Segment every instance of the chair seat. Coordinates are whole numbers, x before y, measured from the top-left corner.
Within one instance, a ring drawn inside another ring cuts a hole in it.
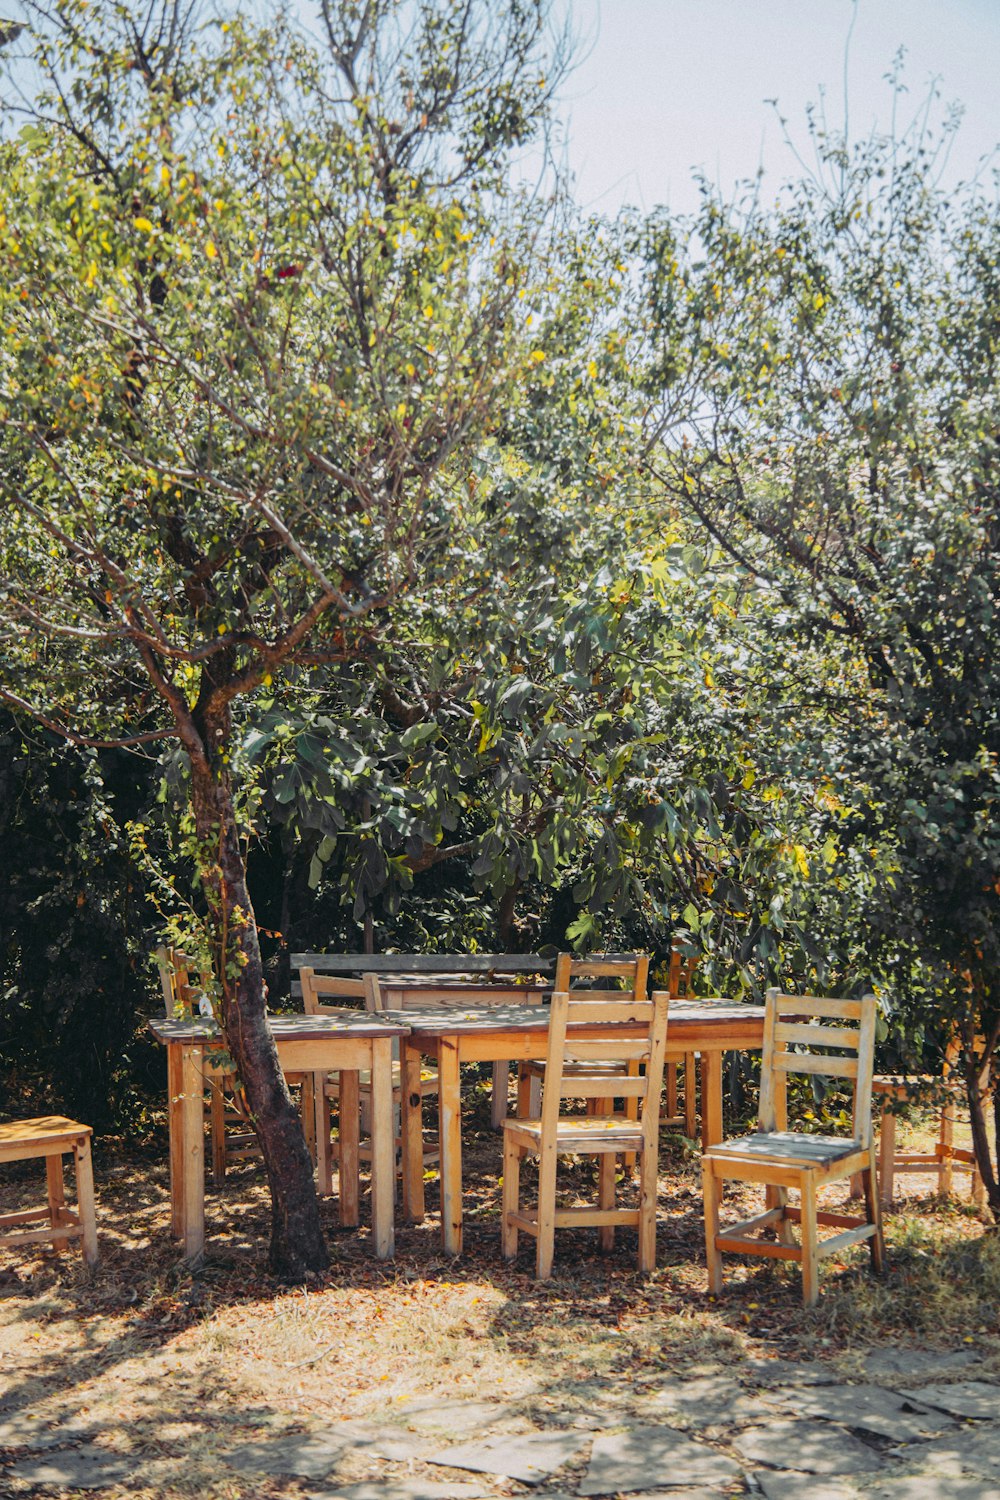
[[[635,1121],[621,1114],[560,1118],[557,1124],[556,1137],[557,1149],[561,1152],[622,1152],[642,1149],[642,1132]],[[541,1139],[541,1119],[516,1119],[506,1121],[505,1131],[514,1140],[532,1149],[537,1149]]]
[[[74,1143],[90,1136],[92,1128],[61,1116],[44,1116],[0,1124],[0,1160],[20,1160],[35,1155],[48,1155],[71,1149]]]
[[[754,1160],[758,1159],[805,1167],[811,1165],[824,1166],[858,1153],[860,1148],[857,1142],[840,1137],[786,1132],[758,1132],[753,1134],[731,1139],[713,1146],[704,1154],[706,1158]]]

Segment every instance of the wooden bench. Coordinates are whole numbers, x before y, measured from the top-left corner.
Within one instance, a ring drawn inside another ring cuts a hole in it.
[[[0,1245],[20,1246],[48,1240],[57,1252],[70,1239],[81,1239],[84,1262],[90,1266],[96,1265],[98,1257],[91,1151],[91,1128],[61,1116],[46,1116],[0,1125],[0,1163],[44,1157],[47,1176],[47,1204],[44,1208],[0,1215],[0,1230],[48,1221],[44,1229],[17,1229],[10,1233],[0,1233]],[[72,1211],[65,1203],[62,1157],[70,1152],[75,1157],[77,1212]]]

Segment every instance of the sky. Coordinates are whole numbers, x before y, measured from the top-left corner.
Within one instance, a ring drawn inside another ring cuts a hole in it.
[[[827,118],[832,125],[843,126],[846,72],[850,132],[853,137],[890,124],[892,100],[886,77],[899,46],[906,47],[905,94],[900,118],[908,122],[926,99],[933,80],[942,93],[938,119],[952,100],[965,105],[965,115],[943,178],[947,185],[976,174],[979,161],[1000,143],[1000,0],[860,0],[848,49],[854,7],[850,0],[563,0],[578,38],[578,66],[562,88],[560,112],[566,127],[565,158],[576,178],[578,199],[587,209],[612,214],[626,202],[645,209],[664,203],[678,213],[692,212],[698,202],[691,169],[699,167],[728,194],[737,179],[752,177],[762,164],[768,190],[796,171],[769,99],[776,99],[797,145],[805,143],[805,106],[825,94]]]

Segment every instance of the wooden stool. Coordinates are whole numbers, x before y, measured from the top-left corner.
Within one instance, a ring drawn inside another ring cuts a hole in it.
[[[0,1233],[0,1245],[22,1245],[49,1240],[57,1252],[67,1240],[81,1238],[84,1262],[91,1266],[96,1265],[98,1254],[91,1155],[91,1128],[60,1116],[48,1116],[0,1125],[0,1163],[42,1157],[46,1162],[48,1207],[36,1210],[0,1215],[0,1230],[9,1226],[39,1223],[48,1219],[48,1228]],[[63,1156],[71,1152],[75,1160],[77,1200],[77,1213],[67,1207],[64,1199]]]

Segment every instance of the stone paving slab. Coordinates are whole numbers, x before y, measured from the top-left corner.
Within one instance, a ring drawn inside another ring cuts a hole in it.
[[[876,1452],[844,1429],[827,1422],[802,1420],[779,1420],[758,1424],[733,1438],[730,1445],[746,1461],[786,1470],[796,1470],[811,1474],[830,1475],[853,1474],[880,1467],[882,1460]]]
[[[423,1457],[432,1440],[427,1434],[410,1432],[398,1426],[348,1420],[334,1423],[315,1435],[350,1448],[363,1456],[368,1454],[398,1462],[406,1462]]]
[[[753,1477],[766,1500],[860,1500],[857,1489],[838,1480],[819,1480],[813,1475],[801,1473],[773,1473],[759,1470]]]
[[[452,1400],[445,1398],[422,1398],[415,1401],[392,1406],[392,1414],[401,1418],[410,1426],[456,1436],[478,1431],[515,1416],[510,1404],[504,1404],[471,1400]]]
[[[498,1436],[479,1443],[471,1443],[427,1455],[427,1461],[438,1465],[503,1476],[531,1484],[537,1483],[579,1456],[591,1440],[588,1434],[560,1430]]]
[[[780,1384],[794,1380],[799,1385],[841,1384],[841,1375],[833,1365],[820,1362],[798,1362],[780,1358],[770,1359],[751,1359],[733,1368],[736,1375],[748,1374],[757,1381],[769,1384]]]
[[[483,1486],[474,1484],[448,1483],[416,1478],[405,1478],[397,1480],[379,1480],[346,1485],[335,1488],[309,1492],[307,1500],[483,1500]]]
[[[980,1355],[973,1350],[941,1351],[914,1349],[875,1350],[865,1355],[862,1362],[865,1375],[870,1379],[892,1381],[899,1378],[922,1380],[932,1379],[980,1363]]]
[[[265,1439],[241,1445],[218,1455],[227,1466],[243,1474],[293,1475],[312,1479],[325,1478],[354,1444],[348,1433],[338,1437],[301,1433],[278,1438]]]
[[[942,1473],[950,1476],[962,1473],[974,1474],[992,1480],[998,1496],[1000,1493],[1000,1427],[961,1429],[950,1435],[937,1439],[920,1448],[920,1471],[924,1473]],[[906,1458],[912,1457],[909,1450],[904,1450]]]
[[[943,1478],[938,1475],[919,1475],[899,1476],[880,1482],[874,1487],[864,1487],[860,1493],[862,1500],[996,1500],[1000,1492],[995,1481],[978,1476],[958,1474]]]
[[[740,1478],[739,1464],[704,1444],[698,1443],[679,1430],[665,1426],[645,1426],[599,1436],[594,1441],[590,1463],[578,1490],[580,1496],[658,1491],[662,1492],[665,1481],[675,1485],[680,1480],[686,1486],[721,1484]]]
[[[102,1489],[125,1480],[136,1472],[140,1462],[135,1458],[115,1454],[106,1449],[83,1447],[48,1454],[44,1457],[31,1458],[11,1466],[6,1473],[33,1485],[69,1489]]]
[[[939,1411],[935,1411],[907,1396],[873,1385],[834,1385],[801,1390],[793,1386],[775,1388],[767,1393],[767,1399],[782,1410],[799,1416],[821,1418],[901,1442],[919,1441],[946,1431],[954,1425],[954,1419]]]
[[[663,1387],[644,1398],[642,1405],[679,1414],[692,1424],[699,1426],[711,1426],[723,1424],[738,1425],[755,1417],[760,1398],[749,1395],[745,1387],[726,1375],[700,1377]]]
[[[1000,1418],[1000,1386],[983,1381],[963,1381],[945,1385],[935,1384],[901,1392],[904,1396],[917,1402],[935,1407],[959,1417],[986,1420]]]

